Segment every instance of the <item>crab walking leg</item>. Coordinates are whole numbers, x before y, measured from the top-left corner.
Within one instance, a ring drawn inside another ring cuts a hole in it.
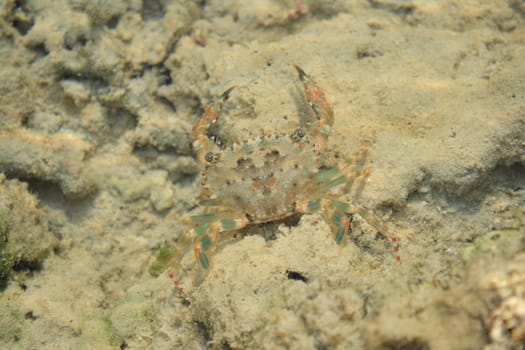
[[[197,236],[197,231],[199,228],[202,229],[208,225],[202,225],[194,229],[188,231],[178,240],[176,249],[172,258],[171,258],[167,272],[169,277],[181,293],[183,292],[183,289],[180,285],[180,280],[175,277],[176,272],[179,268],[181,262],[187,251],[187,250],[192,243],[194,237]]]
[[[361,144],[360,150],[353,155],[351,160],[346,163],[345,165],[340,167],[342,173],[344,173],[347,179],[345,184],[340,191],[340,193],[344,193],[348,192],[353,191],[352,197],[355,199],[359,197],[366,183],[366,180],[371,173],[371,169],[367,167],[364,167],[368,150],[369,143],[367,141],[363,141]],[[358,187],[354,187],[355,184]]]
[[[182,288],[178,287],[180,283],[178,279],[175,279],[175,272],[180,266],[182,260],[189,248],[199,236],[205,234],[210,229],[210,225],[218,220],[220,213],[214,213],[212,214],[208,214],[196,215],[184,218],[183,221],[188,225],[195,225],[196,227],[191,229],[178,239],[175,251],[169,263],[168,271],[168,275],[179,289],[182,293]]]
[[[344,166],[340,167],[343,171],[349,171],[347,170],[355,171],[363,168],[365,164],[368,152],[369,146],[369,142],[367,141],[362,141],[360,145],[360,149],[351,156]]]
[[[322,208],[322,214],[325,220],[330,227],[332,232],[332,235],[336,244],[341,244],[348,235],[350,228],[351,222],[349,216],[341,207],[341,204],[345,204],[345,203],[329,200],[324,200],[321,202]]]
[[[351,229],[351,215],[357,214],[381,233],[384,234],[388,232],[386,226],[369,211],[365,209],[343,202],[331,199],[323,198],[325,199],[316,199],[297,206],[298,210],[303,213],[312,213],[321,210],[324,219],[330,227],[332,232],[333,237],[336,244],[341,244],[345,239]],[[399,246],[397,236],[393,232],[390,238],[393,245],[393,249],[396,256],[396,261],[400,263]]]
[[[244,227],[249,223],[246,218],[233,219],[227,218],[220,218],[221,214],[206,214],[195,216],[189,219],[196,223],[200,223],[200,225],[186,232],[177,244],[177,248],[173,258],[171,259],[168,271],[168,275],[181,292],[180,281],[175,278],[175,271],[179,266],[190,245],[194,243],[194,251],[195,257],[201,268],[206,274],[211,269],[212,263],[211,256],[216,246],[218,235],[221,232],[237,230]]]
[[[193,146],[198,158],[202,164],[206,163],[205,156],[216,147],[214,143],[207,136],[208,129],[214,124],[221,114],[222,108],[225,101],[227,101],[231,92],[236,87],[234,86],[229,88],[218,98],[207,107],[203,115],[200,119],[194,126],[192,130]]]
[[[348,206],[348,212],[354,214],[361,216],[364,220],[375,228],[380,234],[385,235],[389,232],[387,227],[370,211],[364,208],[348,204],[341,201],[341,205]],[[397,262],[400,262],[401,258],[399,252],[399,244],[398,239],[395,233],[391,233],[389,237],[393,245],[394,254],[395,254]]]
[[[336,243],[339,244],[343,242],[350,228],[351,223],[348,215],[346,209],[349,209],[349,205],[345,203],[330,199],[325,198],[323,199],[316,199],[300,205],[296,208],[302,213],[312,213],[321,210],[321,213],[325,221],[330,227],[333,236]]]
[[[303,84],[306,92],[307,99],[318,120],[317,125],[313,130],[313,133],[316,141],[315,148],[316,155],[318,154],[326,143],[334,121],[334,114],[323,92],[311,78],[308,74],[303,71],[299,66],[294,65],[294,67],[298,73],[299,77]]]
[[[352,160],[347,163],[343,166],[330,168],[319,171],[307,186],[303,192],[308,194],[308,198],[321,198],[326,197],[327,191],[332,195],[353,191],[352,197],[355,199],[359,196],[364,187],[366,178],[370,175],[371,169],[364,166],[368,145],[367,143],[363,143],[361,150],[354,155]],[[302,202],[300,198],[298,202]],[[353,186],[357,184],[357,187]]]
[[[194,252],[196,260],[200,265],[204,273],[208,273],[212,266],[211,256],[216,246],[218,235],[221,232],[232,231],[240,229],[246,226],[249,221],[245,218],[233,219],[227,218],[223,218],[211,224],[206,233],[198,237],[195,241]]]
[[[347,182],[344,187],[341,191],[342,194],[348,192],[351,196],[354,201],[360,197],[363,191],[366,184],[367,179],[371,173],[371,168],[364,168],[350,174]]]

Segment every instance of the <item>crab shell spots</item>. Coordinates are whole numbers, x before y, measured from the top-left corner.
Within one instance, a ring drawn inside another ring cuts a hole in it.
[[[261,223],[288,216],[294,212],[297,199],[301,197],[307,185],[318,171],[318,157],[315,153],[313,145],[307,136],[299,142],[293,142],[288,134],[270,135],[246,141],[220,151],[219,161],[205,172],[203,183],[204,189],[209,193],[214,193],[214,197],[226,207],[238,209],[240,215],[247,216],[252,223]]]

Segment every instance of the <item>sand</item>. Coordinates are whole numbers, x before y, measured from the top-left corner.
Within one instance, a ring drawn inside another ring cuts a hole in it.
[[[0,3],[0,174],[0,344],[6,349],[520,349],[525,341],[525,60],[525,2],[518,0],[425,1],[421,0],[320,1],[264,0],[252,1],[22,1],[6,0]],[[289,132],[298,126],[308,111],[293,64],[298,64],[320,84],[335,112],[335,124],[321,161],[328,167],[350,157],[364,140],[371,141],[366,165],[372,170],[359,199],[344,193],[340,198],[372,211],[399,238],[401,262],[396,261],[392,243],[357,215],[351,236],[342,247],[333,242],[328,226],[318,214],[253,226],[229,234],[214,254],[214,268],[203,277],[189,250],[180,273],[185,292],[181,295],[161,268],[153,269],[162,246],[173,246],[187,229],[182,218],[201,212],[194,202],[200,191],[200,169],[191,145],[191,129],[208,103],[232,85],[237,85],[213,134],[225,144],[264,132]]]

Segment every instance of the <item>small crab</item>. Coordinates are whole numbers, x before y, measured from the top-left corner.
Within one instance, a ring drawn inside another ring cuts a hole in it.
[[[298,66],[294,66],[305,89],[306,97],[315,117],[315,122],[287,133],[261,136],[235,143],[228,147],[220,147],[208,137],[207,132],[219,118],[224,104],[236,86],[229,88],[205,110],[204,114],[192,129],[193,147],[203,167],[202,178],[202,191],[197,203],[205,209],[203,214],[189,217],[189,221],[194,227],[182,236],[168,270],[170,278],[174,277],[174,271],[192,243],[196,260],[205,273],[212,268],[212,254],[221,233],[240,229],[248,225],[265,223],[285,218],[293,215],[320,212],[331,229],[333,238],[337,244],[341,244],[349,232],[352,214],[358,214],[380,232],[385,232],[381,222],[363,208],[337,200],[338,195],[350,191],[357,183],[360,190],[371,169],[364,167],[368,142],[363,142],[359,151],[341,168],[320,169],[319,155],[327,141],[334,121],[334,114],[322,91],[307,73]],[[397,253],[396,237],[392,235],[392,239]]]

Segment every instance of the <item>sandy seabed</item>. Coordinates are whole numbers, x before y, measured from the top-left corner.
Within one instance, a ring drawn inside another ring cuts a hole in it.
[[[525,4],[523,0],[452,1],[336,0],[181,1],[5,0],[0,3],[0,345],[6,349],[523,349],[525,342]],[[248,227],[233,234],[214,253],[214,269],[203,279],[190,253],[183,259],[185,292],[181,296],[165,273],[153,277],[151,268],[163,244],[173,245],[186,230],[182,218],[200,212],[194,201],[200,191],[200,168],[191,145],[191,129],[208,103],[230,86],[237,85],[213,134],[225,145],[247,136],[293,131],[308,112],[293,64],[299,64],[323,89],[335,113],[335,124],[321,161],[328,167],[352,156],[364,139],[371,142],[366,164],[372,171],[359,199],[345,193],[340,198],[373,211],[399,239],[401,262],[397,264],[391,242],[356,215],[350,239],[341,247],[332,240],[329,228],[320,215],[303,215],[298,222],[282,221]]]

